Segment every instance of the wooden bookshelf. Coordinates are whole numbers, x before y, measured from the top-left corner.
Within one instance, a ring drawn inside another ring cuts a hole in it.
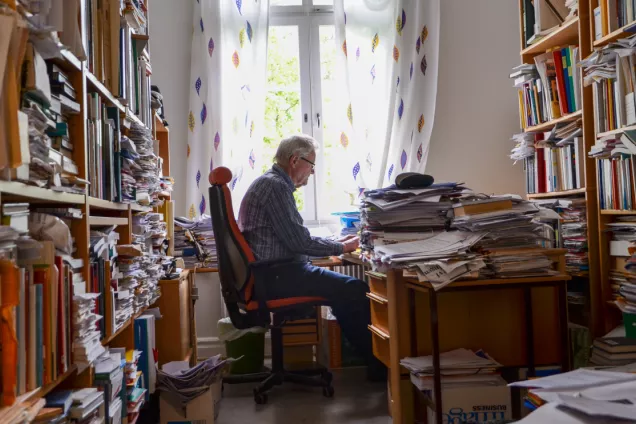
[[[558,29],[521,51],[521,57],[529,57],[546,52],[546,51],[555,47],[570,44],[578,44],[579,39],[578,35],[579,31],[579,19],[575,18],[561,25]]]
[[[543,193],[536,193],[528,194],[527,197],[529,199],[540,199],[560,197],[570,196],[584,194],[588,191],[586,188],[563,191]]]
[[[600,277],[600,259],[594,247],[599,243],[599,217],[596,172],[596,161],[588,157],[587,153],[596,140],[594,129],[594,113],[591,87],[585,87],[581,81],[580,110],[566,115],[548,122],[525,128],[526,133],[551,131],[556,125],[581,120],[583,147],[585,151],[580,153],[584,156],[580,166],[585,175],[580,188],[572,190],[545,193],[527,194],[527,199],[570,198],[584,198],[587,223],[587,232],[589,264],[589,272],[584,276],[572,274],[588,281],[589,290],[585,294],[589,308],[587,325],[594,337],[600,335],[604,330],[603,318],[604,316]],[[592,30],[593,18],[589,1],[578,2],[578,17],[564,23],[558,28],[532,45],[525,48],[523,0],[519,0],[520,52],[521,62],[525,64],[535,64],[535,57],[554,49],[574,45],[578,46],[579,60],[586,58],[592,53]]]
[[[624,263],[619,262],[618,257],[610,256],[610,249],[611,233],[606,232],[607,224],[615,222],[617,218],[636,214],[636,210],[598,209],[599,224],[598,229],[599,237],[598,252],[600,268],[600,288],[601,298],[599,302],[602,306],[603,332],[608,332],[617,326],[622,319],[622,315],[613,301],[613,295],[609,277],[612,270],[624,270]],[[602,39],[594,40],[594,30],[590,37],[594,49],[598,50],[615,41],[632,36],[636,33],[636,22],[632,22],[610,33],[605,27]],[[636,130],[636,124],[609,131],[601,132],[594,134],[596,139],[608,136],[617,136],[626,131]],[[601,7],[602,21],[607,11],[605,4],[606,0],[589,0],[590,11],[597,7]],[[590,119],[592,128],[594,125],[594,111],[604,109],[603,98],[598,100],[600,104],[593,104]],[[590,28],[594,28],[594,15],[589,15]]]
[[[16,181],[0,180],[0,207],[4,203],[28,203],[41,206],[79,208],[83,214],[82,218],[72,220],[71,231],[77,250],[73,257],[83,260],[82,276],[89,286],[90,264],[89,251],[91,227],[117,225],[120,236],[119,245],[132,243],[132,221],[133,213],[151,212],[155,210],[151,207],[133,203],[119,203],[83,194],[68,193],[35,186]],[[105,83],[89,70],[88,62],[79,60],[74,54],[67,50],[62,50],[60,56],[50,60],[67,74],[69,81],[76,93],[76,100],[80,105],[80,113],[68,119],[69,129],[69,139],[73,144],[73,160],[77,164],[79,178],[91,180],[88,165],[89,137],[87,133],[88,121],[88,93],[97,93],[104,105],[113,106],[119,110],[122,134],[127,134],[133,123],[146,126],[109,88]],[[79,375],[77,364],[71,364],[70,368],[50,383],[39,388],[30,395],[28,401],[42,397],[59,387],[79,387],[92,384],[92,367]],[[130,317],[118,331],[106,336],[102,341],[102,346],[113,345],[134,349],[134,320],[149,308],[143,308],[140,312]],[[169,140],[169,131],[157,117],[155,123],[147,126],[149,130],[160,132],[162,148],[158,154],[164,162],[164,171],[170,160],[168,144]],[[78,20],[83,41],[87,40],[86,16],[87,12],[85,2],[80,2]],[[145,46],[150,44],[149,35],[134,35],[134,42]],[[4,411],[18,405],[0,408],[0,414]]]
[[[528,127],[523,131],[527,133],[532,132],[543,132],[551,130],[555,125],[574,121],[582,117],[582,111],[580,110],[575,112],[574,112],[556,119],[534,126]]]

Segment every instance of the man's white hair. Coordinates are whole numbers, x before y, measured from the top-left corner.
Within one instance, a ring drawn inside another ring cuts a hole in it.
[[[308,135],[300,134],[302,135],[293,135],[282,140],[279,145],[274,159],[277,164],[282,165],[286,165],[291,157],[295,155],[299,157],[305,158],[313,152],[317,151],[319,146],[318,145],[314,138]]]

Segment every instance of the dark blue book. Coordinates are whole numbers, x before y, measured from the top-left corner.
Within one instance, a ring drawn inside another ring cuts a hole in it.
[[[56,391],[51,393],[46,396],[46,408],[60,408],[63,412],[65,416],[72,405],[72,391],[68,390],[64,391]]]

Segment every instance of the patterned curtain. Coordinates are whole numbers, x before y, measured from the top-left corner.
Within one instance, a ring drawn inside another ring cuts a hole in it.
[[[268,18],[269,0],[198,0],[194,6],[190,85],[190,99],[188,115],[188,131],[186,185],[186,200],[188,207],[188,217],[193,218],[208,213],[208,174],[214,168],[221,165],[231,169],[234,177],[231,183],[235,212],[237,212],[240,200],[251,182],[259,175],[256,165],[262,138],[261,133],[265,96]]]
[[[393,184],[396,175],[407,171],[424,172],[428,154],[436,104],[439,46],[440,0],[335,0],[336,41],[338,45],[338,69],[341,117],[340,128],[340,141],[349,164],[341,169],[340,181],[346,182],[349,190],[360,193],[362,188],[376,188]]]

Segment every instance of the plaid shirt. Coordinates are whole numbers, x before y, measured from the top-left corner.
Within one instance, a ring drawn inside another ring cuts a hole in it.
[[[274,165],[271,169],[253,182],[247,191],[240,206],[238,224],[247,242],[251,248],[257,260],[268,260],[294,257],[299,260],[306,261],[308,256],[316,256],[320,257],[343,254],[343,244],[321,238],[311,236],[308,229],[303,225],[303,220],[297,209],[293,195],[295,188],[291,179],[281,167]]]

